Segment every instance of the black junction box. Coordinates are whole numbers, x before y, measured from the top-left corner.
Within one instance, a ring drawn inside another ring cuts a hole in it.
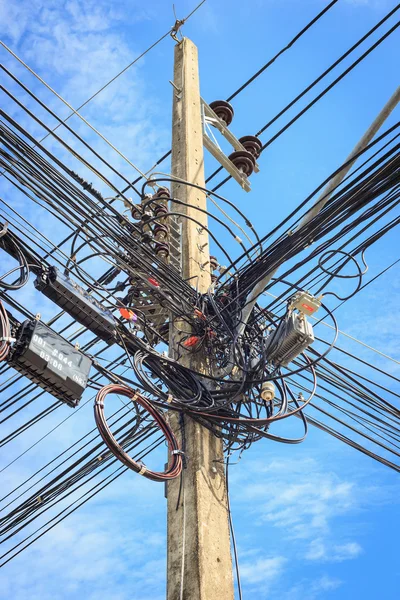
[[[21,324],[15,335],[16,339],[13,349],[8,360],[15,369],[52,395],[66,403],[72,407],[76,407],[87,385],[90,369],[92,365],[92,360],[77,349],[68,341],[41,322],[36,320],[27,320]]]

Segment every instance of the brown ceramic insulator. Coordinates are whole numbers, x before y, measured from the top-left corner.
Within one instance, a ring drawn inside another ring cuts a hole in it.
[[[226,126],[229,126],[233,120],[234,112],[232,105],[227,102],[223,100],[217,100],[210,103],[210,107],[220,119],[224,122]]]

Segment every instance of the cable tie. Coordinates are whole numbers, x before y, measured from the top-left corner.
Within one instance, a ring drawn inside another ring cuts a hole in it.
[[[10,337],[0,337],[0,341],[3,342],[12,343],[16,342],[16,338]]]
[[[140,471],[138,471],[139,476],[140,475],[144,475],[144,474],[147,470],[147,468],[143,463],[140,469]]]
[[[97,398],[95,401],[95,405],[99,406],[103,408],[104,408],[104,401],[102,400],[97,400]]]
[[[167,401],[168,403],[172,403],[174,399],[172,395],[173,394],[168,394]]]

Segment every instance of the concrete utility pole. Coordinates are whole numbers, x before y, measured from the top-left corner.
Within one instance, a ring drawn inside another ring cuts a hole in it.
[[[167,600],[234,600],[233,582],[226,486],[224,471],[222,441],[207,429],[185,415],[183,422],[187,466],[183,473],[181,492],[179,479],[168,482],[168,548],[167,571]],[[204,187],[203,133],[201,115],[197,48],[189,39],[185,38],[175,46],[172,137],[172,176]],[[185,217],[182,221],[182,276],[201,292],[206,292],[210,285],[209,248],[207,231]],[[194,188],[177,182],[171,185],[171,196],[202,209],[206,209],[206,194]],[[210,372],[210,365],[201,353],[191,354],[187,352],[179,361],[199,371]],[[176,204],[176,210],[182,212],[207,226],[207,216],[193,208]],[[175,324],[170,330],[170,352],[173,357],[179,339],[179,324]],[[178,414],[171,411],[169,418],[178,439],[182,438]]]

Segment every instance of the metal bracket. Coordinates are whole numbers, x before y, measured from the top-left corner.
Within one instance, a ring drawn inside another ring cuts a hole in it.
[[[171,454],[174,455],[176,455],[185,456],[185,452],[179,449],[175,450],[172,450]]]
[[[13,343],[17,342],[16,341],[16,338],[12,337],[0,337],[0,342]]]
[[[171,80],[169,80],[169,82],[173,87],[175,90],[176,94],[176,98],[179,100],[181,100],[182,96],[182,92],[183,90],[178,88],[175,83]]]
[[[216,128],[231,145],[235,151],[242,151],[246,149],[243,146],[211,108],[202,98],[200,98],[201,104],[203,131],[203,142],[205,147],[239,184],[246,192],[251,191],[250,183],[247,177],[242,172],[238,170],[207,133],[207,125],[211,125]],[[254,168],[254,172],[260,172],[257,162]]]
[[[204,249],[207,245],[208,247],[208,242],[206,243],[201,245],[200,243],[197,243],[197,247],[200,253],[204,253]]]

